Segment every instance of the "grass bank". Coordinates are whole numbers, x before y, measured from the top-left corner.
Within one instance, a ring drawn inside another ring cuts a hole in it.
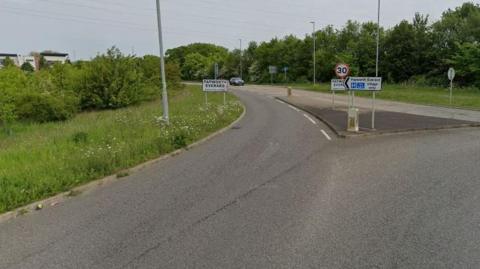
[[[431,87],[424,87],[412,85],[390,84],[386,84],[381,92],[375,96],[380,99],[416,104],[440,106],[449,106],[449,89],[445,88]],[[480,89],[470,88],[454,88],[453,97],[453,106],[460,108],[471,109],[480,109]],[[330,84],[322,83],[314,87],[310,84],[294,84],[288,85],[298,89],[329,93],[330,91]],[[372,93],[359,93],[358,96],[370,97]]]
[[[74,187],[105,176],[110,175],[183,147],[206,136],[211,133],[228,125],[240,116],[243,111],[241,104],[234,96],[229,96],[227,106],[223,107],[223,95],[214,93],[209,96],[209,105],[205,107],[203,95],[199,86],[188,86],[170,101],[171,125],[166,127],[160,119],[162,114],[161,102],[157,101],[123,109],[108,111],[84,113],[67,122],[39,124],[16,123],[11,126],[12,133],[0,132],[0,214],[38,200],[66,191]]]

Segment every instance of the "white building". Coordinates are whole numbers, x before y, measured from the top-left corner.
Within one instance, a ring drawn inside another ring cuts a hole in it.
[[[25,63],[29,63],[35,70],[39,70],[40,61],[40,57],[44,58],[47,66],[53,65],[57,63],[64,64],[69,60],[69,55],[66,53],[44,52],[39,54],[35,54],[35,56],[23,56],[18,54],[4,53],[0,53],[0,69],[4,67],[3,64],[6,58],[10,58],[14,63],[17,67],[21,67]]]
[[[24,63],[28,63],[32,66],[34,70],[37,70],[37,64],[36,60],[34,56],[20,56],[19,59],[19,66],[21,67]]]
[[[52,65],[56,63],[58,63],[65,64],[69,59],[69,55],[66,53],[61,53],[47,52],[43,52],[39,54],[46,60],[47,65]]]
[[[8,58],[12,60],[16,66],[20,66],[20,55],[7,53],[0,53],[0,68],[3,68],[4,66],[4,61]]]

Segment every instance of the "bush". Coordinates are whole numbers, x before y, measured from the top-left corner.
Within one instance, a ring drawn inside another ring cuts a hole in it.
[[[159,88],[161,84],[160,69],[160,59],[158,56],[148,55],[140,59],[139,60],[139,64],[145,78],[145,80],[149,85],[154,87]],[[181,71],[180,66],[176,63],[170,62],[165,63],[165,69],[167,81],[167,85],[169,90],[175,90],[180,89],[184,86],[181,82]]]
[[[20,118],[32,120],[38,122],[63,121],[71,118],[75,115],[76,109],[74,102],[66,100],[62,100],[62,98],[46,94],[30,93],[20,97],[17,104],[17,114]]]
[[[120,108],[143,101],[153,99],[156,93],[150,88],[145,86],[143,74],[138,67],[138,65],[133,56],[123,56],[119,50],[115,48],[108,49],[107,54],[98,56],[89,63],[84,66],[84,70],[79,91],[80,95],[81,109],[105,109]]]
[[[34,67],[33,67],[30,63],[26,62],[22,64],[21,69],[22,71],[26,72],[31,73],[35,71]]]

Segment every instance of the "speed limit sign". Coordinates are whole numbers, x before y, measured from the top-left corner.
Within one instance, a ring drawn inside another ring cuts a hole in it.
[[[342,79],[346,78],[349,74],[350,72],[350,68],[348,64],[337,64],[335,68],[335,72],[337,77],[341,79]]]

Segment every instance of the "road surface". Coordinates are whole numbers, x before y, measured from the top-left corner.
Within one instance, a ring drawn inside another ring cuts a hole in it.
[[[237,94],[247,106],[247,116],[234,128],[202,145],[176,157],[168,159],[110,185],[71,199],[60,205],[5,222],[0,224],[0,268],[236,268],[480,268],[480,129],[468,129],[344,140],[335,138],[326,127],[308,115],[270,97],[258,94],[251,90],[236,90]]]

